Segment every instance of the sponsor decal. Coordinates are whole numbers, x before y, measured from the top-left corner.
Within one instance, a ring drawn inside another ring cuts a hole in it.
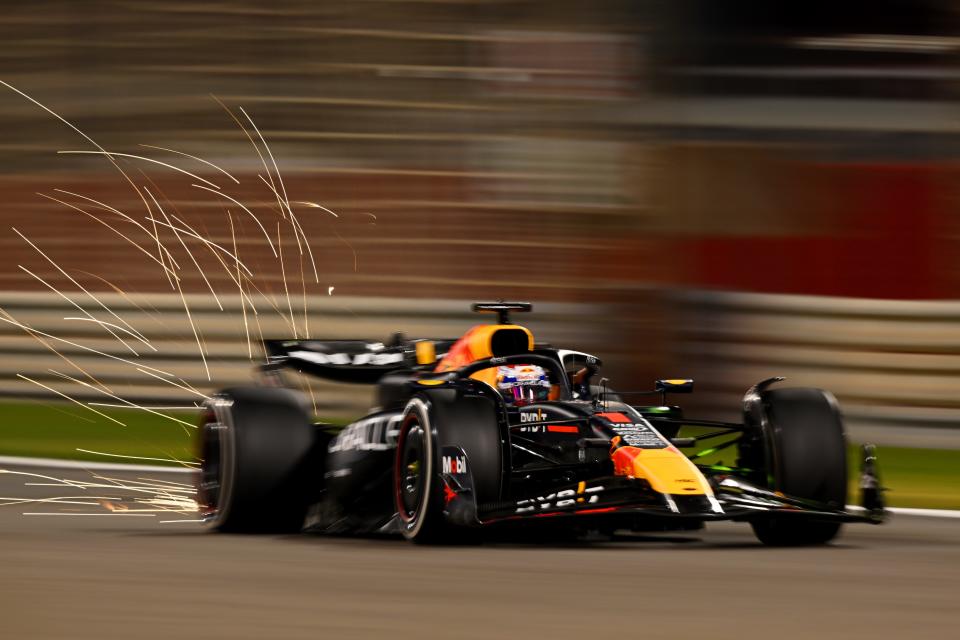
[[[444,481],[444,487],[443,485],[444,495],[444,501],[445,505],[449,505],[450,502],[456,498],[458,494]]]
[[[584,482],[580,482],[577,489],[568,489],[542,496],[518,501],[514,514],[528,514],[553,509],[560,509],[581,504],[596,504],[599,500],[598,493],[603,491],[603,486],[586,487]]]
[[[403,362],[405,356],[401,353],[383,353],[365,352],[356,354],[336,353],[327,354],[311,351],[297,350],[288,352],[289,357],[316,364],[326,365],[353,366],[371,365],[376,366],[383,366]]]
[[[469,465],[466,453],[458,446],[444,446],[441,451],[440,461],[441,481],[443,493],[444,513],[450,522],[467,525],[476,523],[476,500],[473,491],[473,480],[469,471]]]
[[[402,419],[401,413],[369,417],[347,426],[328,444],[328,453],[334,453],[344,451],[386,451],[396,448],[396,439],[399,434],[399,425]]]
[[[467,463],[465,455],[444,455],[441,459],[441,467],[442,473],[455,475],[458,474],[465,474],[467,471]]]
[[[615,431],[622,437],[622,441],[625,445],[630,446],[647,449],[661,449],[666,448],[670,445],[651,426],[640,423],[630,423],[628,424],[615,424]]]
[[[548,431],[558,431],[555,427],[551,428],[543,424],[538,424],[550,419],[546,412],[539,408],[534,410],[521,411],[520,416],[520,423],[526,425],[519,428],[519,432],[532,433],[544,433]]]
[[[557,351],[557,354],[565,364],[568,359],[575,360],[579,357],[583,358],[586,363],[591,365],[595,365],[600,361],[595,356],[582,352],[570,350],[564,350],[562,349]]]
[[[520,412],[520,423],[526,426],[521,426],[517,431],[528,433],[563,433],[576,434],[580,432],[580,427],[576,425],[553,425],[537,424],[550,420],[548,414],[540,408]]]
[[[595,415],[604,418],[610,422],[621,423],[629,423],[632,421],[627,416],[622,413],[616,412],[608,412],[604,413],[599,413]]]
[[[579,434],[579,427],[575,425],[548,425],[546,428],[548,432],[554,433],[558,433]]]
[[[622,413],[601,413],[597,415],[609,420],[611,428],[620,436],[623,445],[646,449],[664,449],[671,445],[646,421],[634,422]]]

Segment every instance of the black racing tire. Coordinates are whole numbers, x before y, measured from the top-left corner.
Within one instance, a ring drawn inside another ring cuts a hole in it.
[[[762,436],[768,486],[789,496],[818,502],[837,510],[845,510],[847,497],[847,467],[846,440],[841,413],[832,394],[819,389],[805,388],[787,388],[766,391],[761,395],[766,421]],[[756,520],[751,523],[756,536],[765,544],[775,546],[801,546],[825,544],[834,539],[842,529],[840,522],[812,519],[797,514]]]
[[[208,528],[222,532],[267,533],[295,532],[301,530],[314,487],[312,481],[323,477],[313,467],[315,431],[301,394],[289,389],[268,387],[239,387],[218,392],[208,403],[200,429],[201,449],[201,473],[198,485],[198,502],[202,519]]]
[[[463,449],[474,484],[474,496],[478,505],[499,500],[502,477],[502,452],[495,402],[489,398],[462,394],[452,389],[440,389],[418,394],[407,403],[398,436],[394,476],[394,498],[402,535],[417,544],[444,544],[473,541],[477,538],[471,528],[449,524],[444,514],[443,480],[440,470],[440,453],[445,446],[455,446]]]

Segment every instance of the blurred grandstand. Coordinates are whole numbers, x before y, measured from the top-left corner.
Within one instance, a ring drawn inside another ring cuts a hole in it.
[[[386,331],[404,328],[376,310],[376,299],[423,299],[402,313],[425,330],[447,328],[452,299],[523,298],[550,303],[544,327],[607,356],[614,385],[633,387],[664,374],[701,376],[699,408],[736,410],[738,394],[757,378],[780,374],[836,390],[856,425],[958,426],[960,416],[960,282],[956,94],[958,49],[956,4],[946,1],[866,3],[579,0],[356,0],[253,2],[41,1],[7,6],[1,26],[3,79],[54,109],[110,151],[145,154],[198,171],[204,167],[147,144],[201,156],[239,178],[232,197],[269,213],[273,196],[258,177],[264,170],[244,132],[209,94],[235,110],[244,106],[270,144],[291,200],[320,203],[341,217],[305,205],[296,211],[315,253],[320,282],[306,278],[314,333],[345,334],[376,317]],[[103,157],[57,155],[58,150],[91,150],[82,138],[13,92],[0,93],[0,285],[2,306],[39,329],[61,321],[51,309],[60,302],[17,266],[77,291],[12,230],[12,225],[51,255],[82,286],[166,308],[173,294],[162,269],[75,210],[35,195],[59,189],[91,197],[125,212],[142,211],[142,202]],[[131,161],[160,199],[214,242],[231,245],[228,204],[195,188],[181,175]],[[199,271],[183,270],[184,288],[205,311],[225,367],[215,384],[241,375],[246,354],[234,317],[215,314]],[[265,297],[282,295],[285,276],[253,222],[234,208],[238,251],[257,269]],[[29,369],[35,342],[15,326],[2,327],[4,377]],[[231,280],[208,254],[199,260],[215,286],[229,291]],[[170,318],[165,336],[189,342],[183,320]],[[286,256],[299,256],[294,235],[281,240]],[[194,365],[186,378],[201,388],[209,384]],[[4,390],[32,394],[38,390],[11,381]],[[71,326],[58,326],[61,335],[90,338]],[[153,399],[157,394],[135,386],[132,396]],[[288,263],[299,284],[302,260]],[[117,385],[129,374],[108,374]]]

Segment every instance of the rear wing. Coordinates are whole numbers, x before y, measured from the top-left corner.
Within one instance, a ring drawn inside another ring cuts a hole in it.
[[[288,368],[310,375],[340,382],[364,384],[374,384],[387,373],[397,370],[419,368],[416,353],[416,341],[396,341],[392,344],[369,340],[276,340],[268,339],[263,341],[268,360],[267,369]],[[437,353],[444,353],[453,344],[454,340],[431,340]]]
[[[297,340],[265,339],[263,343],[267,356],[267,363],[259,368],[264,373],[275,373],[280,369],[288,369],[316,377],[339,382],[363,384],[375,384],[387,373],[400,370],[431,371],[457,341],[453,339],[425,339],[407,340],[395,338],[387,343],[370,340],[353,339],[345,340]],[[582,368],[582,374],[570,379],[574,386],[589,384],[589,379],[601,365],[600,360],[592,355],[576,351],[554,349],[543,344],[528,354],[534,356],[548,356],[572,372]]]

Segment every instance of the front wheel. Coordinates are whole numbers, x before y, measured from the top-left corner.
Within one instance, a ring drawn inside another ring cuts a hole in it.
[[[406,407],[398,436],[394,484],[395,501],[402,532],[405,538],[417,543],[437,542],[441,539],[445,523],[437,494],[437,475],[435,471],[435,457],[436,442],[431,424],[429,407],[425,401],[415,397]]]
[[[409,401],[404,412],[398,437],[394,473],[394,496],[397,515],[404,537],[416,543],[456,543],[471,542],[477,539],[477,510],[486,504],[499,501],[503,474],[503,458],[496,400],[479,392],[464,393],[453,389],[436,389],[423,392]]]
[[[770,487],[789,496],[818,502],[833,510],[842,510],[846,507],[847,484],[846,440],[841,416],[833,395],[819,389],[803,388],[787,388],[764,391],[761,396],[763,424],[755,426],[760,428],[759,440],[748,453],[747,466],[766,470],[767,482]],[[778,546],[797,546],[825,544],[837,536],[841,528],[839,522],[809,519],[798,514],[755,521],[751,523],[756,536],[764,544]]]

